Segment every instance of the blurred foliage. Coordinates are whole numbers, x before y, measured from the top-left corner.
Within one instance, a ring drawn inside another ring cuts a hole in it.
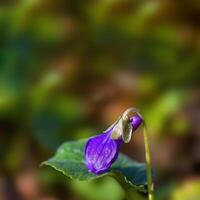
[[[156,188],[161,191],[173,182],[181,183],[183,179],[194,177],[199,180],[200,170],[199,143],[200,124],[199,90],[200,40],[199,35],[200,5],[198,0],[167,1],[163,0],[143,1],[135,0],[99,0],[90,1],[68,0],[1,0],[0,5],[0,149],[0,199],[27,199],[18,186],[25,180],[34,181],[35,174],[39,174],[38,164],[49,157],[58,146],[65,141],[90,136],[102,131],[120,115],[122,111],[131,106],[139,108],[146,119],[151,140],[153,162],[157,172],[157,179]],[[92,199],[87,194],[91,183],[82,183],[87,190],[73,190],[68,182],[66,187],[61,180],[62,187],[55,184],[54,192],[50,195],[42,186],[36,196],[40,199],[45,199],[48,194],[53,198],[66,199],[79,198],[79,192],[82,199]],[[138,132],[130,145],[123,146],[122,151],[139,160],[143,160],[143,142]],[[171,186],[178,194],[168,198],[179,198],[186,199],[186,195],[181,196],[178,185]],[[62,191],[63,196],[59,196],[59,189],[65,187],[67,192]],[[31,170],[35,173],[28,173],[18,180],[27,170]],[[116,188],[118,199],[122,198],[120,191]],[[188,184],[193,188],[197,187],[193,183],[192,179]],[[113,183],[109,182],[106,188],[111,188]],[[196,192],[195,188],[191,190],[191,195]],[[53,181],[48,184],[53,185]]]
[[[124,192],[122,189],[114,179],[107,177],[105,178],[102,179],[104,180],[88,181],[83,181],[85,182],[79,181],[73,181],[71,186],[76,193],[80,194],[81,198],[92,200],[94,199],[99,200],[103,199],[108,200],[119,200],[124,198],[125,196]]]
[[[172,197],[173,200],[179,200],[183,199],[188,200],[192,199],[196,200],[200,198],[200,181],[198,180],[199,181],[193,180],[195,181],[189,181],[186,183],[180,186],[173,192]]]

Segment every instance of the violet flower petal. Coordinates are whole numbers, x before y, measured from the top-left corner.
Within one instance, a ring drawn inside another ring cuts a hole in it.
[[[91,138],[87,141],[85,148],[85,154],[86,166],[89,172],[91,172],[97,174],[101,174],[107,171],[115,160],[117,159],[119,151],[119,148],[122,142],[122,139],[120,139],[114,140],[110,138],[110,133],[111,135],[112,130],[111,130],[107,132]]]
[[[135,115],[130,118],[130,123],[131,123],[133,128],[133,132],[142,124],[143,120],[141,116],[139,115]]]

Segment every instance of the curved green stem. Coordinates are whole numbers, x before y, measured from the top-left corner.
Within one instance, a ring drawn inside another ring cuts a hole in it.
[[[146,167],[147,180],[148,188],[148,200],[152,200],[154,199],[153,190],[153,183],[152,179],[151,164],[150,153],[148,139],[146,125],[144,122],[143,135],[144,133],[144,139],[145,151]]]
[[[144,195],[136,190],[136,189],[133,188],[133,186],[131,186],[125,182],[124,178],[122,176],[114,174],[111,174],[112,177],[115,178],[120,185],[123,189],[125,191],[126,199],[129,200],[144,200],[146,199],[145,195]]]
[[[146,198],[144,195],[140,194],[138,194],[140,193],[131,187],[125,187],[124,189],[126,193],[127,200],[136,200],[134,199],[141,200],[145,200]]]

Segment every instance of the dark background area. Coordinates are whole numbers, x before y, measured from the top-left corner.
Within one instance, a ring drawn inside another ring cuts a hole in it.
[[[53,155],[59,145],[65,141],[88,137],[101,133],[128,107],[137,107],[146,121],[151,145],[152,162],[156,172],[155,191],[157,200],[200,200],[200,77],[199,71],[200,63],[200,4],[198,0],[184,0],[180,1],[166,0],[147,1],[143,0],[93,0],[88,1],[74,0],[12,0],[4,1],[0,0],[0,200],[66,200],[120,200],[125,198],[124,192],[113,178],[106,178],[90,182],[80,182],[71,180],[48,168],[39,168],[40,163]],[[144,149],[142,132],[140,128],[132,139],[131,143],[122,146],[122,152],[139,161],[144,162]]]

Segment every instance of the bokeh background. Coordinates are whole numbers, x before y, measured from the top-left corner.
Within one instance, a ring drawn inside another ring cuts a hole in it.
[[[40,163],[52,156],[59,145],[65,141],[88,137],[103,132],[127,107],[137,107],[146,119],[151,146],[152,160],[156,173],[155,187],[157,200],[200,200],[200,68],[200,4],[198,0],[184,0],[180,1],[168,0],[92,0],[88,1],[74,0],[0,0],[0,200],[121,200],[125,198],[124,192],[115,180],[107,178],[91,182],[79,182],[68,179],[51,169],[39,167]],[[141,128],[134,136],[130,144],[122,146],[122,152],[139,161],[144,162],[144,148]]]

